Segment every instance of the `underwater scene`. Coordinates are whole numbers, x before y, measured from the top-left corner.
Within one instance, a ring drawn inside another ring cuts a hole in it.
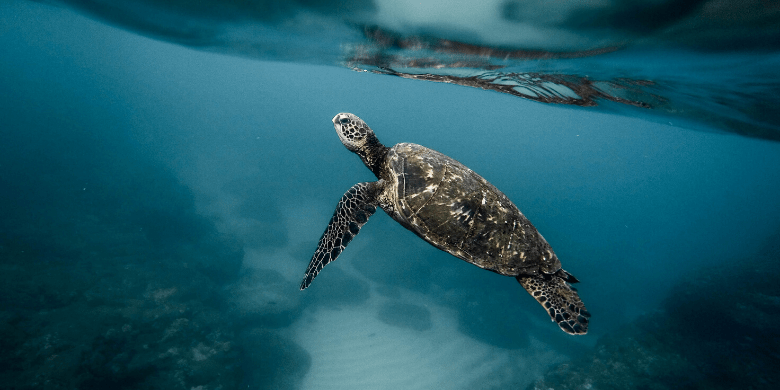
[[[780,78],[780,4],[758,0],[609,0],[594,2],[423,0],[200,0],[6,0],[0,6],[0,389],[774,389],[780,386]],[[416,190],[426,200],[412,214],[405,211]],[[360,145],[363,120],[377,136]],[[480,192],[469,192],[467,182],[480,182]],[[467,231],[446,230],[466,221]],[[509,233],[507,223],[524,226]]]

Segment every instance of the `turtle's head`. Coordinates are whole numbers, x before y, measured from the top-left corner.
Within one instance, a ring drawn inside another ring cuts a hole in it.
[[[350,113],[338,113],[332,120],[336,131],[341,141],[348,150],[358,153],[360,150],[365,148],[369,142],[376,139],[376,137],[368,125],[361,119],[355,115]]]
[[[338,113],[332,120],[335,129],[341,141],[347,149],[359,155],[365,164],[376,174],[387,152],[387,148],[381,144],[369,126],[361,119],[355,115],[350,113]]]

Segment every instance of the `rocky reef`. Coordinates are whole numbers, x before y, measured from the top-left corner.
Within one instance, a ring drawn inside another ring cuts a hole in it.
[[[780,374],[776,368],[780,365],[780,337],[777,326],[780,321],[780,285],[776,282],[780,271],[780,233],[759,253],[747,259],[736,259],[727,265],[700,270],[672,289],[661,310],[641,317],[618,331],[604,336],[598,341],[595,351],[580,359],[556,367],[528,389],[540,390],[589,389],[749,389],[773,389],[780,386]]]
[[[215,389],[248,388],[289,389],[309,368],[308,354],[276,327],[289,322],[300,309],[301,302],[280,302],[278,289],[289,287],[279,276],[270,272],[242,274],[243,242],[217,230],[213,221],[196,213],[192,193],[169,172],[132,151],[126,144],[94,139],[74,131],[67,139],[19,135],[0,159],[0,187],[4,188],[0,198],[0,295],[0,389]],[[261,308],[278,307],[258,314],[257,305],[242,311],[231,299],[260,290]],[[265,362],[285,362],[282,366],[268,366]]]

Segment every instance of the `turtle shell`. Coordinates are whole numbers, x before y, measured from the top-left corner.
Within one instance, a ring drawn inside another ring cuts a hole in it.
[[[438,152],[416,144],[400,143],[389,150],[386,162],[389,171],[390,181],[385,193],[393,209],[391,216],[408,229],[438,248],[485,269],[509,276],[534,275],[540,272],[551,274],[561,269],[560,262],[546,241],[531,223],[505,195],[479,175],[454,159]]]

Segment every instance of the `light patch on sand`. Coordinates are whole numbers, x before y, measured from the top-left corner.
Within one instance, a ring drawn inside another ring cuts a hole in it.
[[[155,302],[159,304],[164,302],[172,295],[177,292],[177,288],[173,287],[165,289],[159,289],[155,290],[152,294],[152,296]]]
[[[214,349],[207,346],[201,342],[197,346],[192,349],[193,357],[194,361],[202,361],[206,360],[216,353]]]
[[[311,354],[312,366],[302,382],[302,389],[442,389],[500,388],[509,385],[513,388],[524,388],[542,375],[549,364],[562,361],[563,357],[533,339],[529,347],[519,350],[506,350],[482,343],[458,333],[455,313],[448,309],[425,302],[427,298],[420,296],[408,301],[428,308],[431,312],[432,328],[423,332],[386,325],[375,317],[376,308],[385,298],[375,296],[366,305],[350,309],[334,310],[321,309],[307,315],[293,325],[296,341]]]

